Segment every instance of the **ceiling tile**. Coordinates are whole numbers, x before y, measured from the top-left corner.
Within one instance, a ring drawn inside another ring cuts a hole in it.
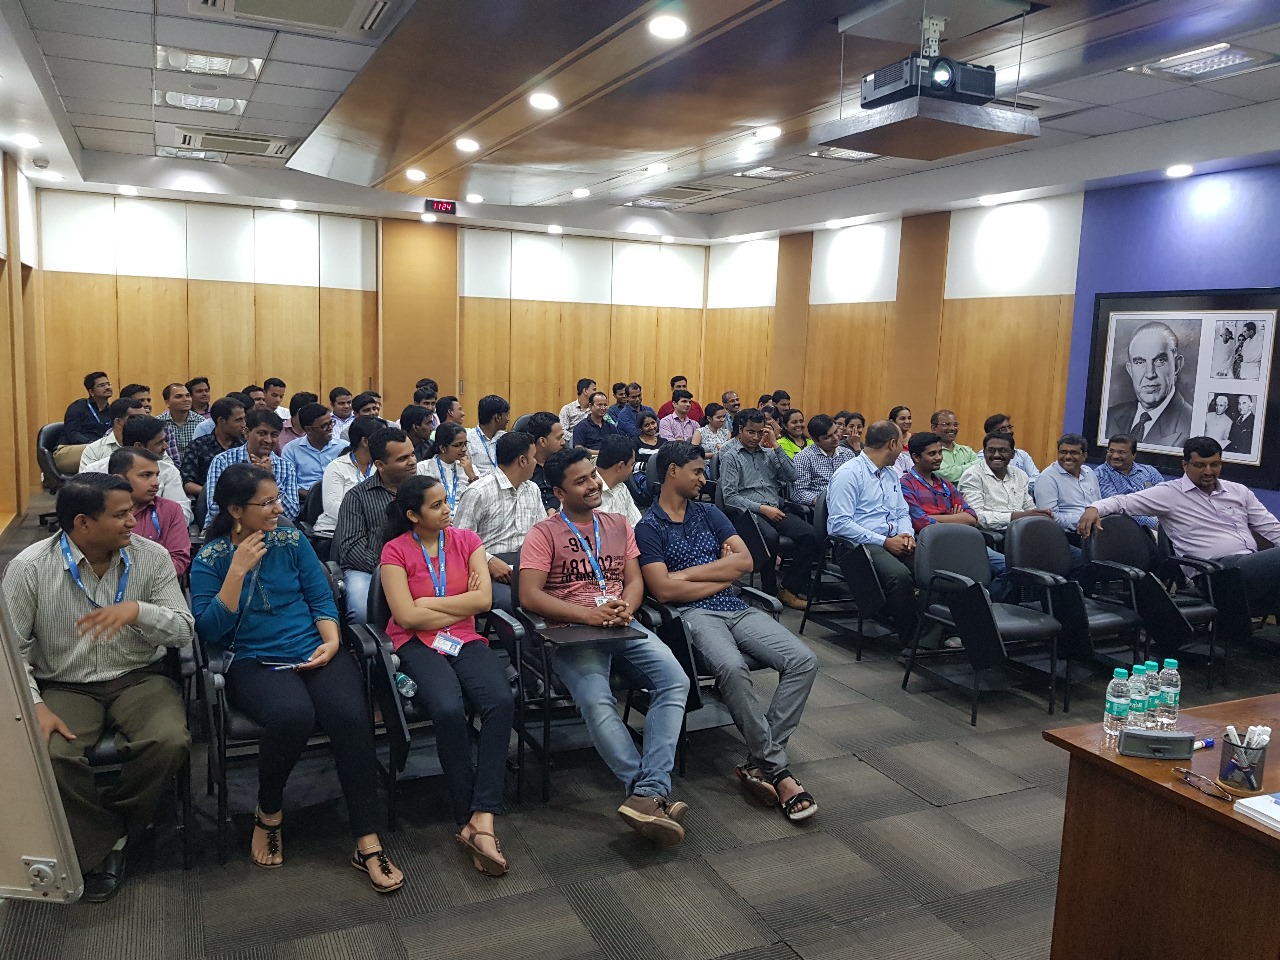
[[[88,116],[72,113],[67,115],[71,122],[77,129],[84,128],[95,128],[152,134],[154,125],[150,119],[140,119],[104,116]]]
[[[1053,128],[1093,136],[1109,134],[1148,126],[1161,122],[1153,118],[1141,116],[1111,107],[1099,107],[1078,114],[1054,119],[1047,123]]]
[[[46,57],[62,58],[118,64],[150,69],[154,62],[154,48],[149,44],[82,36],[74,34],[41,31],[36,34],[40,46]]]
[[[1174,121],[1249,105],[1250,101],[1218,92],[1201,85],[1194,85],[1170,92],[1125,103],[1124,110],[1168,121]]]
[[[154,86],[155,90],[198,94],[248,100],[256,87],[252,81],[222,77],[213,77],[173,71],[154,71]]]
[[[191,110],[168,106],[156,106],[154,113],[155,121],[196,127],[226,129],[236,129],[241,119],[239,115],[221,114],[209,111]]]
[[[324,39],[281,32],[271,50],[271,61],[320,65],[336,69],[359,71],[376,50],[376,47],[355,43]]]
[[[266,63],[260,76],[260,81],[265,83],[319,90],[342,92],[355,76],[355,72],[289,63],[277,63],[273,57]]]
[[[84,99],[64,96],[63,101],[66,110],[70,113],[88,116],[102,116],[151,120],[153,107],[149,100],[144,104],[112,102],[96,99]]]
[[[291,106],[282,104],[249,102],[243,115],[248,118],[306,123],[313,126],[321,121],[325,114],[325,110]]]
[[[1280,99],[1280,66],[1273,66],[1259,70],[1234,76],[1206,82],[1206,89],[1259,102]]]
[[[309,135],[314,130],[315,124],[311,123],[291,122],[280,120],[272,120],[248,117],[241,117],[238,129],[245,132],[302,139]]]
[[[55,84],[62,98],[76,98],[105,100],[115,102],[150,106],[154,96],[149,85],[108,85],[82,80],[56,80]]]
[[[77,81],[114,86],[143,86],[150,87],[152,72],[147,68],[51,57],[45,58],[56,83],[64,80]]]
[[[152,134],[135,133],[93,128],[78,128],[77,133],[84,149],[118,152],[154,154],[155,140]]]
[[[1178,89],[1181,84],[1128,71],[1116,71],[1095,77],[1056,84],[1038,91],[1047,95],[1101,105],[1111,105]]]
[[[39,31],[60,32],[101,38],[150,43],[152,38],[152,19],[149,15],[120,11],[77,3],[60,2],[60,0],[23,0],[23,7],[32,28]]]
[[[289,86],[279,86],[260,82],[255,85],[252,98],[253,102],[278,104],[326,110],[337,100],[337,93]]]
[[[1237,42],[1243,46],[1272,53],[1280,54],[1280,29],[1270,29],[1240,38]]]
[[[1025,143],[1025,150],[1031,150],[1052,148],[1080,141],[1087,138],[1086,134],[1054,129],[1043,125],[1039,137]]]
[[[259,58],[268,57],[276,31],[198,20],[159,16],[155,20],[155,36],[158,44],[196,50]]]
[[[65,0],[69,2],[83,5],[148,14],[153,11],[153,0]]]

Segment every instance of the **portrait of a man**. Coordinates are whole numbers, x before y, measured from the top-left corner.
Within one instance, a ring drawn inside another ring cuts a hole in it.
[[[1194,380],[1197,345],[1182,344],[1171,325],[1155,320],[1140,324],[1123,349],[1118,336],[1112,359],[1112,394],[1117,393],[1117,382],[1131,384],[1133,399],[1113,403],[1107,410],[1105,436],[1127,434],[1136,437],[1140,445],[1181,448],[1191,434],[1193,407],[1179,389],[1184,386],[1190,394],[1194,384],[1183,384],[1187,379]],[[1123,374],[1118,366],[1123,358]]]

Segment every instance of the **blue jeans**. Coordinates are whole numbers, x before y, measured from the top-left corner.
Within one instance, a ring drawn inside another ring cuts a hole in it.
[[[666,797],[671,793],[671,772],[686,706],[689,679],[667,646],[654,634],[634,622],[632,626],[646,636],[625,642],[623,648],[585,644],[555,648],[552,667],[570,691],[576,705],[585,720],[596,750],[625,787],[627,795]],[[621,658],[620,670],[652,692],[645,721],[642,755],[637,749],[629,728],[623,723],[609,682],[613,657]]]
[[[354,570],[345,570],[343,576],[348,622],[352,624],[368,624],[368,600],[371,587],[372,573]]]

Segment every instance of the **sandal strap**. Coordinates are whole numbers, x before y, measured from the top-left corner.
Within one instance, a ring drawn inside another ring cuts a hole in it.
[[[785,768],[779,771],[778,771],[769,779],[775,788],[779,785],[780,782],[788,778],[795,779],[789,769]],[[800,784],[797,779],[797,784]]]
[[[811,806],[816,804],[814,797],[808,792],[803,789],[783,803],[783,807],[784,813],[789,814],[801,803],[808,802]]]
[[[266,823],[256,811],[254,817],[255,826],[267,833],[267,851],[269,856],[276,856],[280,854],[280,837],[282,821],[272,824]]]
[[[362,851],[357,848],[356,855],[364,869],[369,872],[368,860],[376,858],[380,869],[384,876],[390,877],[392,874],[392,865],[384,850],[381,847],[374,850],[368,851]]]

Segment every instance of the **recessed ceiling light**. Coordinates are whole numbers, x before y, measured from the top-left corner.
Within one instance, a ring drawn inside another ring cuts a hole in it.
[[[651,164],[646,168],[646,172],[651,175],[659,175],[667,173],[670,167],[665,163],[659,162]]]
[[[663,39],[678,39],[684,37],[688,32],[688,27],[684,20],[674,15],[661,15],[653,18],[648,22],[648,30],[654,36]]]
[[[573,189],[572,196],[580,199],[585,198],[591,195],[590,189],[583,187]]]
[[[36,170],[27,173],[27,177],[33,179],[37,179],[49,182],[59,182],[64,180],[63,175],[49,170]]]
[[[477,193],[470,193],[465,196],[465,201],[469,203],[480,204],[484,202],[484,197]]]
[[[185,72],[216,76],[237,77],[248,79],[256,79],[263,61],[258,58],[252,58],[205,51],[189,51],[172,47],[156,46],[156,68],[163,70],[179,70]]]
[[[437,216],[432,213],[424,213],[420,215],[421,221],[425,223],[432,223],[437,221]]]
[[[41,141],[33,135],[25,133],[14,134],[10,139],[15,144],[20,147],[27,148],[33,148],[41,146]]]
[[[461,151],[470,153],[478,151],[481,148],[477,141],[469,138],[460,138],[455,141],[455,146]]]
[[[563,234],[563,229],[560,225],[552,224],[547,227],[548,233],[553,234]]]
[[[1179,178],[1189,176],[1193,171],[1192,166],[1187,164],[1176,164],[1167,168],[1165,172],[1167,177],[1174,178]]]
[[[405,171],[406,178],[414,182],[421,182],[427,180],[427,173],[417,168],[411,168]]]
[[[122,185],[117,188],[119,193],[126,196],[137,196],[139,192],[137,186],[126,185]]]
[[[290,199],[283,199],[279,201],[282,209],[289,210],[295,210],[297,207],[297,201]]]
[[[757,139],[765,141],[775,139],[781,136],[782,130],[778,127],[774,125],[767,125],[754,129],[754,135]]]
[[[548,93],[541,92],[532,94],[529,98],[530,105],[536,109],[544,111],[549,111],[557,109],[560,105],[559,99]]]
[[[670,235],[664,235],[660,238],[662,243],[673,243],[676,239]]]

